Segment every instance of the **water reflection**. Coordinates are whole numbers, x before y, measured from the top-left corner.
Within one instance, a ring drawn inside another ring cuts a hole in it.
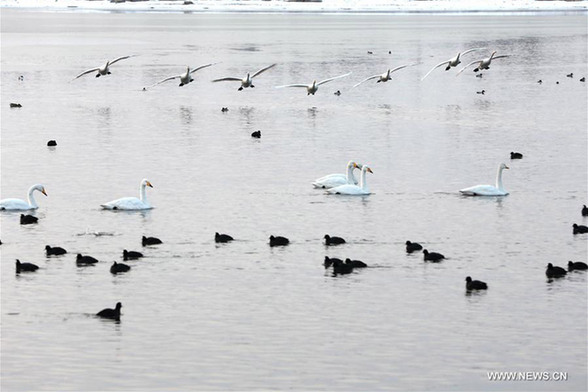
[[[190,125],[192,122],[192,111],[193,109],[191,107],[181,106],[179,111],[181,120],[182,120],[182,123],[186,125]]]
[[[241,107],[240,106],[239,111],[242,116],[242,118],[246,125],[250,126],[253,122],[252,118],[255,111],[255,107]]]

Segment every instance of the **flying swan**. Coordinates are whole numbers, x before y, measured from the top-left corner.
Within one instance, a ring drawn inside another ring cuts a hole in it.
[[[339,174],[341,173],[327,175],[315,180],[312,184],[315,188],[320,188],[327,189],[346,184],[352,184],[356,185],[358,182],[354,175],[354,169],[358,168],[361,169],[362,165],[358,164],[353,161],[348,161],[346,168],[346,174]]]
[[[397,67],[393,69],[389,69],[384,73],[380,75],[377,75],[371,76],[354,85],[352,88],[354,88],[365,82],[373,79],[378,78],[377,82],[375,83],[385,82],[389,81],[391,78],[391,74],[394,72],[407,67],[417,65],[416,63],[412,64],[408,64]]]
[[[502,177],[502,173],[504,169],[510,169],[505,163],[501,163],[498,169],[496,180],[496,186],[486,185],[477,185],[472,187],[461,189],[460,191],[463,195],[472,196],[504,196],[510,194],[503,188]]]
[[[472,65],[477,64],[478,64],[476,68],[472,71],[477,72],[481,70],[488,69],[493,59],[497,59],[506,57],[510,57],[507,55],[503,55],[495,56],[496,52],[497,51],[493,51],[490,57],[479,60],[476,60],[470,63],[461,69],[456,75],[457,76],[462,73],[465,69]]]
[[[317,91],[320,85],[327,83],[333,80],[345,77],[351,74],[351,72],[348,73],[343,75],[341,75],[323,80],[319,82],[318,83],[315,79],[310,85],[304,84],[294,84],[278,86],[274,87],[276,88],[295,87],[299,87],[306,88],[307,92],[307,95],[314,95]]]
[[[97,71],[96,77],[99,77],[105,75],[110,75],[111,73],[109,67],[115,63],[121,60],[127,59],[131,57],[134,57],[134,55],[129,55],[127,56],[123,56],[110,61],[107,61],[105,65],[101,67],[92,68],[85,71],[76,76],[73,80],[74,80],[84,75]]]
[[[146,186],[153,188],[152,184],[146,179],[142,179],[140,186],[140,198],[132,197],[128,197],[117,199],[101,205],[102,209],[113,210],[144,210],[153,208],[148,202],[146,196]]]
[[[26,210],[37,209],[38,205],[33,195],[34,191],[38,191],[47,196],[44,186],[40,184],[35,184],[29,188],[28,193],[28,202],[20,199],[11,198],[0,200],[0,210]]]
[[[213,80],[212,82],[229,81],[237,81],[241,82],[241,86],[237,89],[240,91],[248,87],[254,88],[253,82],[253,78],[257,77],[259,75],[267,70],[269,70],[277,64],[273,64],[259,70],[252,75],[248,72],[245,78],[231,77],[227,77]]]
[[[367,187],[366,176],[366,172],[373,173],[373,171],[367,165],[363,165],[360,178],[360,182],[359,186],[352,184],[346,184],[335,187],[327,190],[326,192],[330,194],[347,195],[368,195],[371,193]]]
[[[202,65],[193,69],[186,67],[186,72],[182,74],[169,77],[158,82],[143,89],[148,89],[165,82],[175,79],[180,79],[180,87],[188,84],[193,81],[191,74],[197,71],[210,66],[217,64],[218,63],[209,63],[211,64]]]
[[[432,71],[441,66],[446,65],[445,71],[446,70],[447,72],[450,68],[455,67],[461,63],[460,56],[462,56],[473,51],[476,51],[486,49],[484,48],[472,48],[474,49],[470,49],[463,52],[458,52],[456,56],[448,60],[442,62],[433,67],[421,80],[421,81],[425,79]]]

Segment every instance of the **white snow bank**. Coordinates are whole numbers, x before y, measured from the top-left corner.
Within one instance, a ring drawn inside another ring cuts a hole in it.
[[[330,0],[298,2],[283,0],[186,0],[164,1],[152,0],[145,1],[103,0],[88,1],[82,0],[0,0],[0,7],[48,9],[52,10],[111,11],[145,12],[150,11],[175,12],[335,12],[384,12],[492,12],[549,11],[588,11],[588,0],[574,1],[504,0]]]

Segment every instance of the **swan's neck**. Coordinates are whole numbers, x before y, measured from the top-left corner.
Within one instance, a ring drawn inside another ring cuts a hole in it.
[[[352,165],[348,165],[347,170],[347,183],[351,184],[355,184],[356,182],[356,180],[354,176],[354,166]]]
[[[498,190],[504,191],[504,189],[502,179],[502,175],[503,169],[501,166],[498,170],[496,180],[496,188],[500,189]]]
[[[144,183],[142,183],[140,187],[140,199],[142,202],[147,204],[146,191],[146,184]]]
[[[359,185],[361,189],[366,190],[367,190],[367,170],[363,169],[362,169],[360,177],[360,183]]]
[[[28,192],[28,202],[30,206],[34,208],[38,208],[38,205],[35,199],[33,194],[36,189],[34,188],[30,188]]]

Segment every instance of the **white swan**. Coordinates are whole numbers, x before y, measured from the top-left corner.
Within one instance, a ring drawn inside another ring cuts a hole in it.
[[[142,179],[140,186],[140,198],[132,197],[128,197],[117,199],[101,205],[104,209],[113,210],[144,210],[153,208],[148,202],[146,196],[146,186],[153,188],[152,184],[146,179]]]
[[[34,191],[38,191],[42,193],[47,196],[44,186],[40,184],[35,184],[29,188],[28,193],[28,202],[20,199],[11,198],[0,200],[0,210],[26,210],[37,209],[38,205],[33,195]]]
[[[190,67],[186,67],[186,72],[182,74],[169,77],[158,82],[150,86],[143,88],[146,89],[151,88],[162,83],[175,79],[180,79],[180,87],[184,85],[188,84],[193,81],[191,74],[197,71],[210,66],[217,64],[218,63],[212,63],[208,64],[202,65],[191,70]]]
[[[462,56],[473,51],[482,50],[486,48],[473,48],[462,52],[458,52],[456,56],[448,60],[442,62],[433,67],[421,80],[421,81],[425,79],[432,71],[439,67],[443,65],[447,65],[445,69],[447,72],[450,68],[455,67],[461,63],[460,56]]]
[[[111,74],[109,67],[113,64],[121,60],[127,59],[131,57],[134,57],[134,55],[129,55],[127,56],[123,56],[106,62],[106,64],[100,67],[89,69],[83,72],[78,75],[73,79],[71,80],[74,80],[84,75],[97,71],[96,77],[100,77],[102,75],[107,75]]]
[[[277,65],[275,63],[259,70],[252,75],[251,76],[248,72],[245,78],[231,77],[227,77],[213,80],[212,82],[229,81],[237,81],[241,82],[241,86],[237,89],[240,91],[244,88],[251,87],[256,87],[252,83],[254,78],[267,70]]]
[[[317,91],[319,86],[323,84],[327,83],[333,80],[341,78],[347,76],[351,74],[351,72],[348,73],[343,75],[341,75],[323,80],[319,82],[318,83],[315,79],[310,85],[304,84],[295,84],[276,86],[275,88],[295,87],[299,87],[306,88],[307,92],[307,95],[314,95]]]
[[[360,178],[360,182],[359,186],[352,184],[346,184],[335,187],[327,190],[326,192],[330,194],[349,195],[368,195],[371,193],[367,186],[366,172],[373,173],[373,171],[367,165],[363,165]]]
[[[331,174],[320,178],[314,181],[312,184],[315,188],[320,188],[327,189],[346,184],[357,184],[358,182],[355,177],[353,173],[356,168],[361,169],[362,165],[358,164],[353,161],[348,161],[346,168],[346,174]]]
[[[354,85],[352,88],[354,88],[365,82],[373,79],[378,78],[378,79],[376,83],[385,82],[389,81],[391,78],[391,74],[394,72],[407,67],[417,65],[417,63],[413,63],[415,64],[408,64],[397,67],[393,69],[389,69],[384,73],[380,75],[377,75],[371,76]]]
[[[487,185],[478,185],[467,188],[461,189],[460,192],[465,195],[470,196],[504,196],[510,194],[503,188],[502,177],[502,173],[504,169],[510,169],[505,163],[501,163],[498,169],[495,186]]]
[[[472,71],[477,72],[480,70],[489,69],[492,60],[501,58],[510,57],[507,55],[503,55],[495,56],[496,52],[497,51],[493,51],[490,57],[478,60],[476,60],[470,63],[464,67],[458,72],[456,76],[457,76],[462,73],[465,69],[472,65],[477,64],[479,65]]]

